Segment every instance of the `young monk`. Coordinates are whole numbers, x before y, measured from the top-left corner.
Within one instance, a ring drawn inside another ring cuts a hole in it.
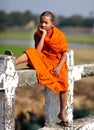
[[[67,121],[65,114],[65,110],[67,102],[68,83],[67,78],[67,72],[66,57],[66,53],[68,49],[68,47],[65,35],[59,29],[55,27],[55,21],[53,13],[49,11],[44,11],[40,16],[40,22],[38,26],[38,29],[34,35],[35,44],[35,48],[30,48],[26,50],[25,51],[25,52],[16,59],[16,64],[19,64],[24,62],[28,62],[30,66],[33,66],[36,71],[39,83],[43,85],[45,85],[53,91],[53,92],[61,94],[60,95],[60,113],[58,114],[58,118],[61,120],[60,125],[69,126],[69,124]]]

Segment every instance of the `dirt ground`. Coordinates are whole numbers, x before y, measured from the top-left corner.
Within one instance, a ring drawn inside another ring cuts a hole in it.
[[[74,53],[74,64],[81,64],[94,63],[94,48],[92,49],[80,49],[76,48],[78,49],[73,49]]]
[[[36,116],[45,115],[45,110],[44,112],[45,104],[45,97],[44,99],[45,92],[45,88],[42,86],[36,86],[32,85],[32,87],[20,87],[16,89],[16,94],[15,103],[16,101],[15,108],[15,119],[22,111],[25,114],[27,119],[31,118],[30,117],[28,113],[28,112],[32,112],[36,114],[38,115]],[[88,77],[90,78],[85,78],[75,82],[74,89],[74,106],[78,109],[79,109],[83,106],[87,107],[89,109],[93,109],[94,111],[94,77]],[[94,49],[74,49],[75,59],[75,64],[79,64],[88,63],[94,62]],[[22,68],[22,65],[18,66],[16,67],[18,68]],[[23,64],[23,68],[26,67],[26,64]]]

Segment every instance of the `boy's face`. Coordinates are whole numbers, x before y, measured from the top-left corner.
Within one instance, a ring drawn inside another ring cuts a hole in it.
[[[42,16],[40,19],[40,28],[41,28],[47,31],[48,33],[51,29],[52,31],[52,29],[54,26],[54,22],[52,22],[50,16]]]

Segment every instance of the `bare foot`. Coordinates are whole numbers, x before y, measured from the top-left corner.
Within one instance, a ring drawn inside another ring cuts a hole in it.
[[[68,127],[70,127],[70,125],[68,121],[67,122],[66,117],[64,113],[60,113],[59,112],[58,117],[61,121],[62,122],[58,123],[58,125]]]
[[[59,112],[58,117],[61,121],[66,121],[66,118],[64,113],[60,113]]]

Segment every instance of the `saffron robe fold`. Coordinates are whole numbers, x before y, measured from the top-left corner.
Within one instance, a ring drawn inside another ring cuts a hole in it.
[[[66,39],[66,38],[63,32],[61,32],[58,28],[54,27],[53,28],[52,35],[50,36],[46,35],[44,42],[44,45],[42,50],[40,53],[37,49],[33,48],[30,48],[26,50],[25,51],[29,59],[28,62],[31,66],[33,66],[36,71],[37,76],[40,84],[45,85],[49,88],[54,92],[56,93],[62,91],[68,91],[68,87],[67,72],[68,71],[66,62],[65,61],[62,67],[61,72],[59,76],[55,76],[54,73],[53,69],[58,65],[62,57],[62,53],[67,51],[68,49],[68,45]],[[41,37],[41,34],[39,30],[34,34],[37,35],[39,36],[37,37]]]

